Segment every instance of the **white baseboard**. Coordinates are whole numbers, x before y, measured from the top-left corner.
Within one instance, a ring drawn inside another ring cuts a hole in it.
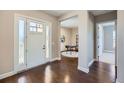
[[[89,71],[89,68],[86,68],[78,67],[78,69],[86,73],[90,72]]]
[[[0,80],[14,75],[18,73],[14,71],[10,71],[12,72],[8,72],[0,75]],[[61,58],[55,58],[49,61],[54,62],[56,60],[61,60]],[[27,70],[40,66],[38,65],[36,66],[25,69]],[[43,64],[39,64],[42,65],[43,65]],[[43,63],[45,64],[47,63]]]
[[[116,79],[116,83],[121,83],[117,80],[119,79]]]
[[[116,79],[116,83],[119,83],[121,82],[118,82]]]
[[[89,67],[94,63],[95,59],[93,59],[93,60],[89,62],[88,67]]]
[[[12,71],[11,72],[5,73],[0,75],[0,80],[11,76],[16,74],[16,72]]]
[[[50,61],[46,61],[46,62],[36,65],[32,67],[33,66],[29,67],[27,66],[25,70],[27,70],[35,68],[48,63]]]
[[[113,53],[113,51],[105,50],[104,51],[104,52]]]
[[[54,58],[49,61],[53,62],[57,60],[61,60],[61,58],[57,57],[58,58]]]

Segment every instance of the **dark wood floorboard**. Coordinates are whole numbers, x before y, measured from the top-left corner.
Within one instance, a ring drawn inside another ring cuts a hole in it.
[[[94,62],[90,68],[90,70],[88,74],[81,71],[77,69],[78,61],[78,59],[76,58],[70,58],[62,57],[62,59],[61,61],[57,61],[45,64],[32,69],[26,71],[15,75],[4,79],[2,80],[0,80],[0,83],[110,83],[114,82],[115,74],[115,69],[113,65],[111,65],[101,62]]]

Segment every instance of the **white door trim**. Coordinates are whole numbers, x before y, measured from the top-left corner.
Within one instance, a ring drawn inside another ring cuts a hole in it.
[[[18,38],[17,26],[16,28],[17,24],[17,18],[19,17],[26,18],[26,20],[29,19],[40,21],[45,22],[47,24],[49,24],[50,28],[50,57],[49,61],[52,60],[52,23],[48,21],[44,20],[40,18],[36,18],[28,16],[23,15],[21,14],[15,13],[14,16],[14,55],[13,53],[14,57],[14,72],[17,72],[16,66],[15,68],[18,58],[18,54],[17,56],[18,50],[18,42],[19,42],[17,38]],[[26,26],[26,30],[27,32],[27,28]],[[27,26],[27,23],[26,24]],[[27,41],[27,40],[26,39],[26,41]],[[26,43],[26,45],[27,45],[27,44]],[[27,61],[27,60],[26,59],[26,61]],[[27,69],[27,68],[26,67],[26,69]]]
[[[96,33],[95,31],[96,37],[96,58],[98,61],[98,46],[97,48],[98,44],[97,42],[98,38],[97,40],[98,30],[98,24],[108,22],[115,22],[116,32],[115,30],[116,34],[116,38],[115,43],[116,41],[115,46],[116,44],[115,51],[115,64],[117,64],[117,27],[116,20],[117,22],[116,18],[115,20],[106,21],[102,22],[97,22],[95,28],[96,26]]]
[[[100,23],[96,23],[96,33],[95,31],[96,37],[96,59],[100,60],[98,58],[99,54],[98,51],[99,53],[98,44],[98,31],[99,31],[98,27],[99,29],[98,24]]]

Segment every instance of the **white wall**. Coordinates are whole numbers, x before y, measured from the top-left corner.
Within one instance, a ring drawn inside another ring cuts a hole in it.
[[[58,19],[54,17],[44,13],[40,11],[2,11],[1,9],[0,14],[0,74],[1,74],[7,73],[13,71],[14,67],[14,14],[17,13],[27,16],[38,18],[39,18],[43,19],[52,23],[52,58],[55,58],[59,56],[59,52],[58,48],[59,42],[58,43],[59,38],[58,29]]]
[[[113,48],[113,34],[114,26],[105,26],[103,27],[104,35],[104,50],[107,51],[111,51],[111,53],[114,49]]]
[[[79,16],[78,14],[79,25],[78,30],[79,28],[79,52],[78,57],[79,55],[78,59],[79,57],[78,62],[78,69],[83,71],[87,73],[89,72],[88,63],[89,63],[88,60],[88,45],[87,47],[88,43],[88,36],[87,38],[88,34],[88,11],[80,11]]]
[[[117,13],[117,56],[118,54],[117,59],[117,82],[121,82],[124,83],[124,10],[119,10]]]
[[[94,16],[92,14],[88,13],[88,32],[87,36],[88,40],[88,46],[87,44],[88,48],[88,65],[89,67],[92,63],[94,59]]]

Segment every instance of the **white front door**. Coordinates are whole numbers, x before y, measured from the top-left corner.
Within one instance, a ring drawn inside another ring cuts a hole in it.
[[[18,72],[24,70],[28,68],[31,68],[45,63],[50,61],[51,55],[51,38],[50,27],[49,23],[41,21],[38,19],[36,20],[21,16],[17,15],[16,17],[15,15],[16,22],[15,20],[16,26],[15,24],[14,41],[14,71]]]
[[[45,42],[45,32],[44,23],[38,21],[32,20],[28,20],[27,25],[27,68],[29,68],[37,66],[45,63],[45,49],[46,51],[45,47],[46,49]]]

